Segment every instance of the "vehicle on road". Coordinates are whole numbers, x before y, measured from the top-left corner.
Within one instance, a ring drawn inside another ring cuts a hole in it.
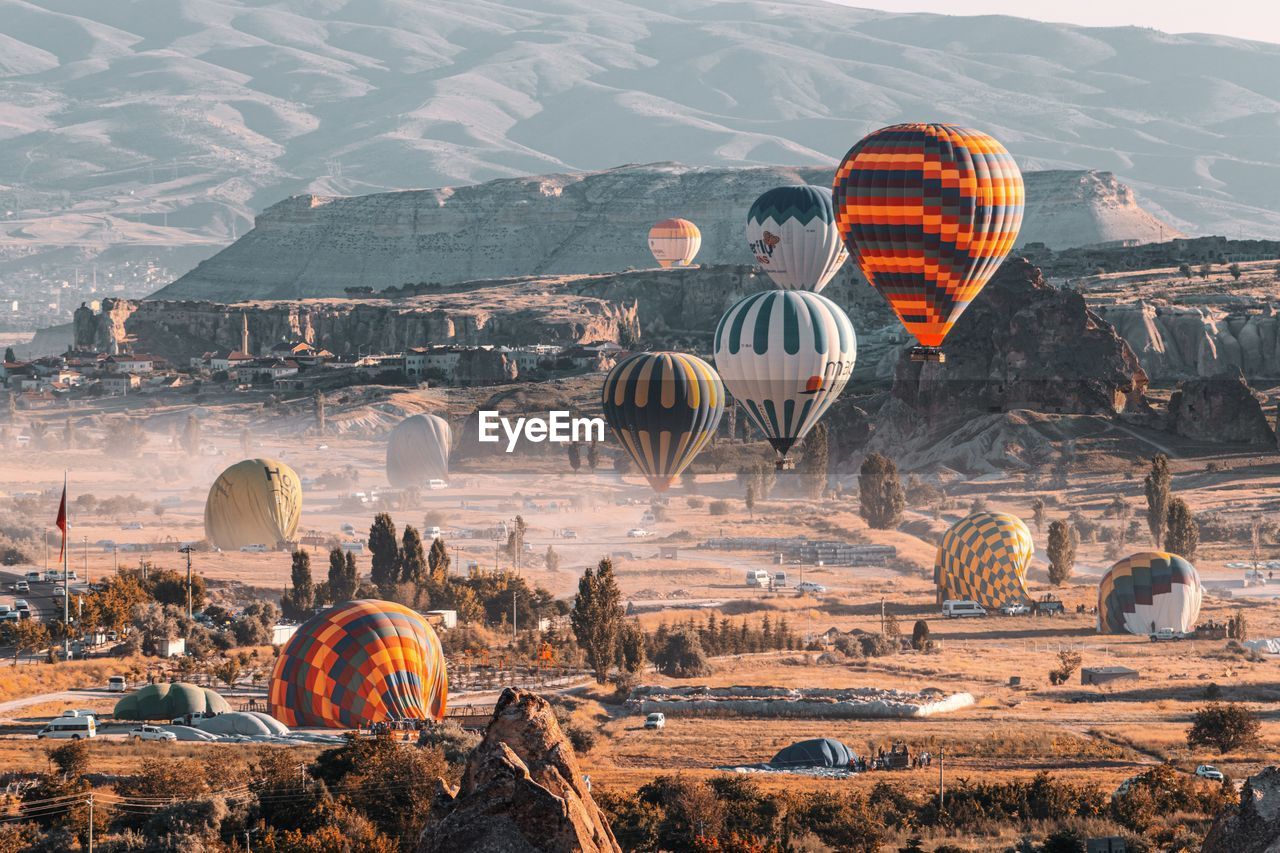
[[[809,593],[818,594],[827,592],[827,589],[824,585],[810,581],[804,581],[797,584],[795,588],[798,593]]]
[[[64,587],[60,586],[54,586],[52,593],[55,597],[66,597],[66,592]]]
[[[443,490],[448,488],[447,482],[441,479],[430,479],[428,482],[428,490]]]
[[[763,570],[747,570],[745,580],[747,587],[767,587],[770,582],[770,576],[768,572]]]
[[[1037,615],[1046,615],[1053,616],[1061,614],[1065,612],[1065,608],[1061,600],[1050,594],[1044,594],[1035,604],[1035,611]]]
[[[239,551],[247,553],[267,553],[268,549],[266,545],[262,544],[250,544],[241,547]]]
[[[561,537],[567,539],[576,539],[578,535],[576,531],[572,529],[566,528],[560,532]]]
[[[1008,616],[1020,616],[1029,615],[1032,611],[1030,606],[1021,602],[1011,602],[1003,605],[999,608],[999,612],[1003,615]]]
[[[148,725],[142,725],[130,730],[128,737],[133,741],[151,741],[172,742],[177,740],[176,735],[172,732],[168,731],[156,726]]]
[[[1213,765],[1202,764],[1197,767],[1195,771],[1195,776],[1208,780],[1222,782],[1225,778],[1223,773]]]
[[[142,522],[138,521],[131,521],[121,525],[121,530],[139,530],[144,529]]]
[[[41,581],[42,577],[41,573],[37,571],[32,571],[25,574],[23,582],[30,584],[31,583],[37,583]]]
[[[30,611],[30,604],[24,599],[16,599],[14,603],[14,609],[18,611]]]
[[[30,584],[26,581],[20,581],[15,584],[14,588],[15,592],[25,594],[30,592]]]
[[[0,604],[0,618],[11,612],[13,608],[7,604]]]
[[[633,528],[628,531],[627,536],[630,538],[643,538],[650,535],[646,529],[642,528]]]
[[[665,714],[658,712],[647,714],[644,725],[644,729],[665,729]]]
[[[1152,642],[1175,641],[1185,639],[1186,635],[1180,632],[1167,628],[1161,628],[1151,633],[1149,637]]]
[[[988,614],[987,610],[977,603],[971,600],[948,600],[943,602],[942,615],[947,618],[986,617]]]
[[[777,571],[773,573],[772,582],[772,586],[776,589],[786,588],[788,585],[788,580],[785,571]]]
[[[98,733],[94,716],[56,717],[36,733],[37,739],[66,739],[77,740],[93,738]]]
[[[0,622],[19,622],[22,618],[22,614],[18,611],[12,610],[0,615]]]
[[[124,693],[127,689],[127,679],[123,676],[112,676],[108,678],[107,687],[108,692],[117,692]]]

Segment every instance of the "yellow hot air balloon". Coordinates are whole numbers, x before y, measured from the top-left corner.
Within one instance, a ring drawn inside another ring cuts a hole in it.
[[[673,218],[658,222],[650,230],[648,240],[650,250],[662,268],[689,266],[700,249],[702,239],[699,229],[693,222],[683,219]]]
[[[1025,577],[1035,551],[1030,531],[1021,519],[1006,513],[979,511],[956,522],[944,535],[940,543],[935,564],[935,580],[939,605],[948,599],[971,600],[986,608],[998,608],[1010,603],[1029,603],[1031,599],[1025,585]]]
[[[257,458],[242,461],[226,469],[217,479],[210,490],[205,509],[205,537],[219,549],[232,550],[255,544],[271,546],[294,539],[299,524],[302,502],[302,487],[297,473],[287,465],[274,459]]]

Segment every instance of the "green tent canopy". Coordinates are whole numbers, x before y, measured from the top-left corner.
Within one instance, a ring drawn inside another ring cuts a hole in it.
[[[183,682],[150,684],[121,699],[115,706],[113,713],[114,718],[124,720],[169,720],[189,714],[221,714],[232,710],[227,701],[214,690]]]

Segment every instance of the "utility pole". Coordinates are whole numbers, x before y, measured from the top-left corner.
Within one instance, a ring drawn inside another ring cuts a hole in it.
[[[93,853],[94,847],[94,805],[93,792],[90,791],[88,797],[88,837],[87,841],[88,853]]]
[[[69,569],[69,531],[70,527],[69,519],[63,519],[67,529],[63,531],[64,541],[64,547],[62,548],[63,564],[62,576],[63,590],[64,618],[62,627],[64,652],[63,657],[64,662],[70,659],[69,597],[68,581]],[[67,476],[64,470],[64,500],[67,494]]]
[[[885,631],[885,600],[882,596],[880,604],[880,632],[882,636]]]
[[[515,587],[513,585],[512,592],[512,619],[513,641],[513,647],[517,641],[517,603],[516,598],[517,592]]]
[[[84,583],[89,583],[88,556],[88,550],[87,535],[82,537],[83,547],[83,561]]]
[[[192,583],[191,546],[187,545],[178,550],[186,556],[186,569],[187,573],[186,580],[187,614],[189,620],[192,616]]]
[[[945,812],[945,783],[944,778],[945,748],[940,748],[938,753],[939,765],[939,813]]]

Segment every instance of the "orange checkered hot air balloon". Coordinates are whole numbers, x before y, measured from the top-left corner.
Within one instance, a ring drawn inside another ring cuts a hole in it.
[[[287,725],[350,728],[388,720],[443,719],[447,698],[447,674],[440,640],[425,619],[413,610],[392,602],[368,599],[344,602],[320,613],[302,625],[282,650],[274,668],[269,689],[269,713]]]
[[[651,227],[648,238],[649,247],[654,257],[663,268],[689,266],[700,249],[701,243],[701,233],[694,223],[686,219],[673,218],[660,221]]]
[[[911,352],[915,360],[944,361],[940,347],[956,321],[997,270],[1017,239],[1024,211],[1024,189],[1021,174],[1011,155],[998,141],[984,133],[948,124],[898,124],[869,133],[848,152],[836,173],[832,189],[837,225],[844,243],[869,282],[883,294],[907,330],[915,336],[921,345]]]

